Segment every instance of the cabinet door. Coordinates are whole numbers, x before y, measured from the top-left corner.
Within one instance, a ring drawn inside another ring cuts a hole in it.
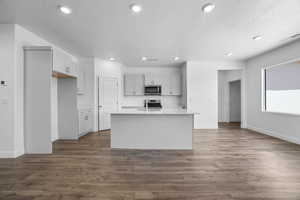
[[[149,85],[147,86],[151,85],[155,85],[155,80],[154,76],[156,76],[152,73],[146,73],[145,76],[145,85]]]
[[[171,82],[170,77],[172,76],[166,75],[165,76],[165,77],[163,81],[162,82],[162,95],[171,95]]]
[[[64,73],[65,69],[65,57],[63,52],[58,49],[54,48],[53,51],[53,71]]]
[[[64,73],[65,73],[72,76],[77,77],[77,68],[76,64],[73,60],[72,57],[66,54],[63,56],[65,57],[64,62]]]
[[[176,73],[172,73],[165,76],[163,81],[162,84],[162,95],[177,96],[181,95],[181,86],[182,88],[181,79],[181,75]]]
[[[175,74],[175,73],[171,75],[170,80],[171,89],[170,91],[170,95],[181,95],[182,93],[182,85],[181,74]]]
[[[137,74],[135,78],[135,90],[134,88],[135,95],[144,95],[144,85],[145,79],[143,74]]]
[[[85,116],[84,111],[79,111],[79,135],[85,134],[84,133],[85,128],[84,119],[84,114]]]
[[[140,74],[125,74],[124,77],[124,90],[125,95],[129,95],[127,96],[134,95],[143,95],[144,93],[144,75]]]
[[[69,73],[68,71],[69,75],[70,75],[74,77],[78,77],[78,65],[76,61],[74,61],[72,57],[68,56],[66,60],[67,60],[65,65],[67,69],[68,67],[69,69]]]
[[[145,85],[162,85],[162,83],[164,80],[165,76],[164,74],[154,73],[147,73],[145,76]]]
[[[88,114],[88,121],[87,130],[88,132],[92,132],[93,128],[92,115],[93,114],[91,109],[90,111],[89,109]]]
[[[77,94],[84,94],[85,86],[85,71],[84,73],[83,69],[81,69],[78,76],[77,81]]]
[[[124,94],[127,95],[134,95],[135,89],[135,82],[134,75],[130,74],[125,74],[124,77],[124,91],[125,89]]]

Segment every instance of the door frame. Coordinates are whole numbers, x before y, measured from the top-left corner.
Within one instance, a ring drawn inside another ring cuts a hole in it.
[[[104,76],[100,75],[98,76],[97,77],[97,120],[98,128],[98,132],[101,131],[100,122],[100,100],[99,96],[100,92],[100,81],[106,78],[109,79],[113,79],[117,81],[117,105],[119,109],[119,97],[120,93],[119,89],[120,91],[119,84],[120,78],[116,76]]]

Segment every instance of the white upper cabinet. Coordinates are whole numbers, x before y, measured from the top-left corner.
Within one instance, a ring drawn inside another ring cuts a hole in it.
[[[53,71],[59,72],[65,74],[76,77],[78,76],[78,68],[77,63],[71,56],[56,48],[54,48],[53,51]]]
[[[182,77],[181,73],[178,73],[174,72],[172,73],[146,73],[145,75],[141,74],[125,74],[124,77],[124,94],[128,96],[133,95],[144,95],[144,86],[155,85],[161,85],[162,87],[162,95],[169,96],[178,96],[182,95]]]
[[[124,94],[128,96],[135,95],[144,95],[144,88],[145,76],[142,74],[125,74],[124,77]]]
[[[146,73],[145,76],[145,85],[149,86],[154,85],[162,85],[162,84],[164,80],[164,76],[162,74],[154,73]]]
[[[172,95],[176,96],[180,96],[182,93],[182,87],[181,74],[177,73],[172,73],[170,74],[165,74],[162,84],[162,95],[167,95],[172,96]]]
[[[85,79],[86,81],[84,69],[80,69],[82,68],[78,69],[79,73],[78,71],[77,86],[77,94],[84,94],[85,90]]]
[[[177,73],[173,73],[175,74],[172,74],[170,78],[171,86],[171,94],[169,95],[182,95],[182,75]]]
[[[65,60],[64,56],[65,56],[63,52],[55,48],[53,50],[53,71],[64,73],[64,69],[65,65],[64,60]]]

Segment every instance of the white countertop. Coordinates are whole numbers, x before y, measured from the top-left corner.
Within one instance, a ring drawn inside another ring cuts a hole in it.
[[[170,109],[154,110],[136,109],[122,109],[122,110],[115,112],[110,113],[113,115],[115,114],[128,115],[193,115],[194,113],[186,111],[187,110],[181,109]]]

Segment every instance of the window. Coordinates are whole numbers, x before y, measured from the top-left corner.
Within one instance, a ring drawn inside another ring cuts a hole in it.
[[[300,114],[300,61],[294,61],[289,63],[281,64],[277,65],[266,68],[262,70],[263,84],[263,110],[269,112],[274,112],[292,114]]]

